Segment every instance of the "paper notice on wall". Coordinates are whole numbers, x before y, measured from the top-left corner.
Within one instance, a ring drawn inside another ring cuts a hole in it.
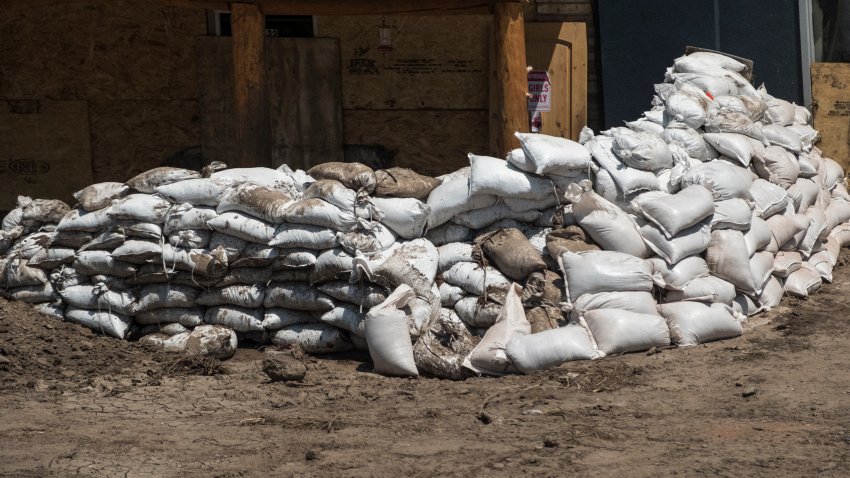
[[[533,70],[528,73],[528,110],[533,112],[536,111],[543,111],[547,112],[551,110],[551,83],[549,77],[548,72],[539,70]]]

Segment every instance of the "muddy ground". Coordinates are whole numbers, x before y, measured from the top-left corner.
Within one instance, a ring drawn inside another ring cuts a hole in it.
[[[39,315],[25,305],[0,300],[0,476],[190,477],[295,476],[598,476],[639,477],[688,476],[850,477],[850,267],[837,268],[835,282],[807,301],[786,300],[781,307],[752,321],[762,323],[740,338],[690,348],[612,357],[589,363],[572,363],[551,371],[525,376],[471,379],[464,382],[387,378],[372,373],[367,356],[350,355],[326,360],[307,359],[308,373],[303,384],[268,383],[258,364],[269,352],[241,348],[236,357],[222,364],[186,362]]]

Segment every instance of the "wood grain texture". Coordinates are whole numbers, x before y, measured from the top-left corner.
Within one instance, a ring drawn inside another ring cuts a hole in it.
[[[264,16],[256,4],[232,3],[231,8],[233,77],[234,81],[234,131],[238,146],[232,167],[271,166],[271,144],[269,127],[268,100],[266,84]]]
[[[237,157],[237,145],[234,121],[234,90],[231,39],[226,37],[198,37],[196,41],[196,56],[198,76],[198,107],[200,119],[200,140],[202,156],[206,162],[219,161],[229,165],[234,165]]]
[[[495,33],[494,44],[495,54],[496,94],[497,108],[494,113],[497,127],[498,138],[497,142],[499,155],[503,157],[511,150],[520,146],[513,133],[518,131],[525,132],[529,130],[527,107],[527,79],[525,49],[525,34],[523,8],[520,2],[498,1],[494,5],[495,21]]]
[[[826,157],[830,157],[840,163],[846,171],[850,168],[850,64],[842,63],[814,63],[811,68],[812,88],[814,107],[814,127],[820,131],[821,139],[818,146]]]
[[[93,179],[87,102],[79,100],[0,100],[0,181],[4,185],[0,190],[0,210],[8,210],[14,207],[18,195],[26,195],[38,198],[57,198],[73,204],[72,193],[92,183]]]

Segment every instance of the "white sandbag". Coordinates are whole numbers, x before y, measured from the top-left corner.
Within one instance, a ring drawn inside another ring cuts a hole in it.
[[[238,332],[260,332],[264,329],[262,325],[263,319],[263,313],[262,309],[256,309],[242,308],[234,306],[218,306],[208,308],[204,316],[204,321],[206,324],[226,326]]]
[[[314,284],[342,278],[349,278],[354,270],[354,257],[344,251],[340,248],[326,250],[317,257],[311,276],[310,282]]]
[[[83,309],[99,310],[127,316],[135,315],[138,310],[136,302],[136,297],[128,292],[113,291],[108,289],[104,284],[97,284],[95,285],[80,285],[67,287],[58,291],[63,300],[71,306]]]
[[[193,328],[203,323],[203,318],[205,310],[202,308],[184,308],[170,307],[140,312],[134,316],[134,322],[141,325],[148,325],[174,323],[178,323],[188,328]]]
[[[676,236],[668,239],[657,226],[648,223],[641,227],[640,231],[644,241],[655,253],[673,265],[684,258],[704,252],[711,239],[711,227],[707,220],[680,231]]]
[[[564,138],[540,134],[518,132],[514,134],[518,139],[528,162],[533,165],[534,169],[529,171],[540,175],[549,174],[565,174],[571,171],[587,169],[590,164],[590,153],[580,144]]]
[[[644,133],[652,134],[660,137],[664,130],[664,126],[644,118],[640,118],[634,121],[629,121],[625,122],[626,126],[634,131]]]
[[[386,259],[379,263],[369,264],[360,257],[355,260],[358,268],[364,272],[370,280],[391,289],[395,289],[402,284],[406,284],[412,288],[416,296],[439,302],[439,297],[433,296],[434,281],[437,271],[439,259],[437,249],[428,241],[424,239],[417,239],[404,243],[386,254]]]
[[[525,154],[521,148],[516,148],[507,153],[506,161],[517,169],[535,174],[536,166]]]
[[[665,103],[665,116],[669,119],[684,123],[690,127],[696,129],[704,125],[708,110],[711,110],[710,99],[704,95],[700,95],[689,92],[682,91],[678,91],[669,95]]]
[[[596,243],[606,250],[621,252],[642,258],[649,256],[649,251],[643,240],[638,228],[634,221],[619,208],[591,190],[589,182],[582,182],[581,188],[576,188],[567,198],[573,201],[572,213],[578,223]]]
[[[113,223],[113,219],[109,215],[111,207],[95,210],[97,211],[88,212],[82,209],[73,209],[66,214],[59,223],[56,228],[57,231],[81,231],[96,232],[104,229]]]
[[[829,232],[826,228],[827,226],[827,218],[824,210],[818,207],[811,207],[806,211],[805,215],[809,220],[809,225],[802,240],[798,242],[797,247],[804,256],[810,255],[813,251],[826,237]]]
[[[130,220],[158,224],[162,224],[171,206],[169,201],[159,196],[147,194],[132,194],[121,199],[117,200],[107,209],[107,213],[110,218],[121,220]]]
[[[414,362],[413,349],[408,328],[408,322],[405,312],[401,309],[414,299],[415,294],[411,288],[403,284],[391,293],[384,302],[372,308],[368,313],[364,321],[366,338],[373,363],[376,371],[385,375],[402,376],[418,376],[418,371]]]
[[[186,230],[176,231],[168,235],[168,243],[174,247],[188,249],[200,249],[208,247],[212,236],[212,230]]]
[[[79,272],[86,275],[104,274],[123,278],[132,277],[137,269],[131,264],[114,259],[108,251],[97,251],[83,251],[78,253],[76,259],[73,263],[73,268]]]
[[[735,286],[729,282],[712,275],[695,278],[690,281],[680,290],[670,290],[665,293],[664,298],[664,303],[684,301],[696,301],[710,303],[721,303],[731,305],[736,295]]]
[[[766,251],[762,251],[754,254],[750,260],[750,268],[756,295],[760,294],[764,286],[771,276],[774,269],[774,254]]]
[[[18,238],[23,234],[24,230],[23,226],[17,226],[8,231],[0,230],[0,255],[5,254],[15,241]]]
[[[704,162],[709,161],[718,157],[718,152],[703,139],[703,135],[694,129],[682,124],[671,125],[664,129],[662,137],[667,143],[676,144],[685,150],[689,156],[696,159]]]
[[[0,284],[5,284],[5,286],[10,288],[42,284],[48,281],[47,274],[42,269],[34,267],[29,267],[28,260],[18,257],[8,257],[5,263],[0,260]]]
[[[284,221],[286,210],[293,201],[292,197],[288,194],[252,183],[244,183],[227,189],[221,196],[219,201],[215,204],[217,213],[232,212],[240,212],[268,222],[278,224]]]
[[[484,301],[482,297],[469,296],[459,300],[453,307],[459,318],[465,323],[471,327],[482,328],[487,328],[494,325],[502,309],[502,305],[494,302]]]
[[[715,111],[706,118],[705,130],[709,133],[723,133],[740,134],[756,140],[763,143],[764,137],[760,123],[757,124],[752,121],[747,111],[736,111],[722,108]],[[739,146],[744,146],[742,142],[732,139],[726,143],[733,148],[736,152],[741,152],[745,149],[733,146],[734,142]],[[738,154],[731,154],[722,151],[725,155],[734,157]]]
[[[751,272],[747,247],[742,232],[734,230],[714,230],[711,234],[711,240],[706,251],[706,260],[711,274],[732,283],[738,289],[745,293],[754,294],[756,289]]]
[[[807,124],[798,124],[796,123],[786,127],[786,129],[795,132],[800,138],[802,147],[802,151],[810,151],[813,146],[818,140],[820,135],[818,131]]]
[[[766,219],[775,214],[783,212],[786,208],[789,202],[788,196],[785,190],[780,186],[759,178],[754,180],[750,188],[750,194],[753,200],[755,214],[764,219]]]
[[[773,236],[770,228],[767,222],[754,214],[753,212],[750,225],[749,230],[744,233],[745,242],[746,242],[749,255],[751,256],[757,251],[765,249],[770,243]]]
[[[90,310],[69,306],[65,312],[65,318],[67,321],[79,324],[98,332],[121,339],[125,337],[131,325],[131,319],[117,313],[111,313],[106,310]]]
[[[135,237],[147,240],[159,240],[162,236],[162,229],[158,224],[136,221],[122,221],[117,224],[127,237]]]
[[[280,191],[286,193],[293,190],[298,189],[298,184],[292,176],[283,171],[273,169],[264,167],[255,167],[251,168],[234,168],[217,171],[211,174],[209,178],[216,179],[229,179],[233,180],[234,184],[250,182],[270,189]]]
[[[841,244],[838,238],[831,233],[827,236],[827,240],[823,243],[823,250],[829,254],[831,265],[833,266],[837,265],[839,257],[841,250]]]
[[[819,158],[820,154],[817,148],[813,148],[810,152],[802,152],[797,155],[797,161],[800,167],[800,177],[807,178],[815,177],[818,173],[820,162]]]
[[[432,191],[428,198],[427,204],[431,209],[428,220],[428,229],[432,229],[445,223],[462,212],[488,207],[496,203],[498,197],[488,194],[471,195],[470,190],[469,171],[465,174],[444,182]]]
[[[190,308],[195,306],[198,295],[200,291],[198,288],[167,283],[165,284],[154,284],[143,286],[140,291],[136,308],[136,312],[144,312],[164,308]]]
[[[684,59],[694,60],[701,63],[719,67],[736,72],[742,72],[747,68],[746,65],[729,56],[719,53],[703,51],[697,51],[691,53],[685,57],[680,57],[675,64],[677,65],[677,71],[686,62],[680,61]]]
[[[313,267],[317,261],[317,257],[318,251],[309,249],[279,249],[279,252],[273,263],[273,270],[304,270]],[[264,282],[262,279],[258,282]]]
[[[186,230],[207,229],[207,222],[217,216],[215,209],[207,207],[196,207],[186,204],[181,204],[171,208],[165,218],[162,230],[164,234],[169,235],[176,231]]]
[[[734,159],[739,162],[743,167],[749,167],[753,154],[753,148],[751,143],[747,136],[735,133],[707,133],[703,135],[704,140],[722,154]]]
[[[31,257],[27,264],[30,266],[38,267],[47,270],[56,268],[64,264],[69,264],[73,262],[76,256],[74,249],[57,247],[51,247],[43,249]]]
[[[463,288],[451,284],[447,282],[444,282],[439,285],[439,290],[442,308],[451,308],[460,300],[467,296]]]
[[[646,261],[627,254],[613,251],[591,251],[576,253],[567,251],[562,254],[560,258],[562,270],[567,284],[568,301],[575,301],[582,295],[588,293],[592,294],[602,292],[629,291],[651,291],[653,286],[652,273],[652,265]]]
[[[509,219],[515,220],[526,223],[531,223],[537,220],[542,214],[538,211],[534,210],[518,212],[511,209],[501,202],[485,208],[459,213],[452,218],[453,222],[472,229],[480,229],[488,226],[498,221]]]
[[[484,194],[490,194],[500,197],[506,197],[528,199],[541,199],[547,195],[555,193],[552,183],[544,178],[532,175],[514,168],[503,159],[489,157],[470,154],[469,159],[471,166],[469,181],[469,194],[472,196]]]
[[[206,306],[227,305],[231,305],[248,308],[257,308],[261,307],[263,303],[265,287],[261,284],[244,285],[241,284],[207,289],[200,293],[195,300],[195,304]]]
[[[647,350],[654,347],[664,347],[670,345],[670,336],[666,322],[659,314],[640,314],[628,311],[615,309],[597,309],[586,312],[583,319],[591,332],[598,351],[605,355],[610,355]]]
[[[780,186],[784,189],[787,189],[795,183],[800,175],[800,164],[792,153],[779,146],[772,145],[765,148],[764,152],[754,158],[753,165],[760,177]]]
[[[559,199],[557,194],[554,193],[539,200],[535,200],[512,198],[502,198],[500,201],[512,211],[517,212],[524,212],[532,210],[542,210],[557,206]]]
[[[117,182],[103,182],[93,184],[81,190],[74,193],[73,196],[79,203],[81,208],[87,211],[95,211],[109,206],[114,199],[120,198],[128,194],[130,189],[126,184]]]
[[[455,242],[443,245],[437,248],[439,258],[438,261],[438,273],[443,273],[455,264],[459,262],[476,262],[473,255],[475,246],[471,243],[465,242]]]
[[[784,290],[780,281],[775,277],[771,277],[765,285],[762,292],[758,297],[758,302],[763,310],[769,310],[779,305],[784,294]]]
[[[58,296],[52,284],[48,282],[43,284],[37,285],[26,286],[9,289],[8,292],[9,297],[17,301],[26,303],[35,304],[55,301],[58,297]]]
[[[697,278],[708,276],[710,272],[707,265],[702,257],[698,256],[690,256],[679,261],[672,265],[662,258],[651,258],[646,260],[652,265],[653,273],[653,279],[658,286],[669,290],[682,290],[691,281]]]
[[[458,262],[447,270],[442,275],[444,280],[449,283],[460,287],[472,295],[483,297],[487,294],[503,294],[510,288],[510,281],[496,269],[489,266],[483,267],[471,262]]]
[[[506,352],[508,358],[518,370],[524,373],[556,367],[568,361],[596,359],[599,355],[593,346],[593,342],[587,329],[577,324],[570,324],[564,327],[559,327],[534,334],[522,335],[516,335],[507,343]]]
[[[430,207],[418,199],[412,198],[372,198],[372,203],[384,213],[381,222],[392,230],[401,237],[405,239],[414,239],[422,236],[424,232],[430,212]]]
[[[275,235],[275,230],[274,226],[268,223],[239,212],[225,212],[208,221],[208,226],[215,230],[238,238],[246,241],[264,244],[268,244]]]
[[[654,173],[629,167],[623,164],[612,151],[612,139],[605,137],[598,137],[585,145],[592,154],[595,161],[609,174],[620,191],[626,195],[639,191],[646,190],[654,190],[658,189],[658,180]]]
[[[823,165],[819,170],[818,176],[822,178],[822,188],[828,191],[831,191],[839,181],[844,181],[844,171],[841,165],[832,159],[828,158],[823,158]]]
[[[264,312],[264,317],[262,323],[263,328],[267,330],[276,330],[296,324],[309,323],[316,322],[316,318],[313,316],[314,312],[280,308],[267,308]]]
[[[441,246],[449,243],[467,241],[473,239],[473,231],[464,226],[450,222],[426,231],[425,238],[436,246]]]
[[[182,270],[191,272],[203,276],[216,276],[221,274],[227,269],[228,259],[226,253],[222,248],[217,248],[212,250],[200,249],[179,249],[175,248],[169,244],[162,245],[162,261],[169,270]]]
[[[666,144],[660,137],[650,134],[630,131],[625,134],[619,134],[614,137],[612,144],[612,150],[627,166],[644,171],[657,171],[661,169],[673,167],[673,156]]]
[[[792,185],[787,190],[787,194],[791,199],[797,212],[803,214],[816,201],[821,189],[815,182],[810,179],[801,177]]]
[[[479,374],[502,375],[513,372],[517,370],[508,357],[505,350],[506,346],[515,336],[531,334],[531,327],[525,316],[521,300],[522,287],[514,283],[510,287],[505,300],[505,305],[494,326],[489,328],[480,342],[463,361],[463,366]]]
[[[324,312],[332,309],[334,305],[331,299],[316,288],[306,283],[292,282],[285,283],[272,283],[266,288],[263,306],[267,308],[278,307],[300,310],[308,310]]]
[[[160,257],[162,252],[162,247],[158,244],[153,242],[137,240],[128,240],[111,252],[111,256],[117,260],[132,264],[142,264],[146,262],[150,259]]]
[[[762,94],[767,104],[767,109],[764,114],[764,123],[775,124],[782,126],[789,125],[793,123],[796,112],[795,105],[785,100]]]
[[[783,287],[786,294],[800,298],[805,298],[819,289],[822,283],[822,279],[820,273],[808,264],[804,263],[801,268],[790,274],[783,282]]]
[[[744,318],[752,316],[764,310],[764,308],[756,300],[745,294],[739,293],[735,298],[731,306],[733,315],[738,315],[737,319],[740,321]],[[771,278],[771,280],[776,280],[775,278]]]
[[[692,346],[708,342],[736,337],[742,335],[743,330],[739,321],[735,319],[728,309],[721,304],[708,305],[697,302],[677,302],[659,305],[659,312],[666,319],[670,332],[670,336],[674,344],[681,346]]]
[[[742,231],[746,231],[750,228],[753,212],[748,201],[739,198],[727,199],[729,200],[717,201],[715,204],[714,213],[710,221],[711,230],[722,229],[733,229]]]
[[[584,294],[574,301],[572,310],[570,312],[570,319],[574,322],[580,322],[581,317],[588,311],[599,309],[616,309],[625,310],[636,313],[647,314],[653,314],[657,313],[656,306],[656,302],[653,296],[650,292],[638,291],[620,291],[616,292],[604,292],[589,294]]]
[[[378,285],[364,282],[351,283],[346,281],[333,281],[319,285],[318,289],[335,300],[357,305],[369,309],[377,305],[386,300],[387,296],[386,289]]]
[[[318,226],[284,223],[278,227],[273,238],[269,242],[270,245],[282,248],[302,248],[320,250],[329,249],[337,246],[339,242],[339,237],[336,230]]]
[[[832,270],[833,272],[833,265],[828,251],[824,250],[813,254],[806,261],[808,265],[816,270],[820,275],[823,281],[831,283],[833,280]]]
[[[832,199],[830,202],[825,211],[826,221],[826,226],[828,231],[832,231],[837,225],[850,221],[850,201],[843,199]]]
[[[717,201],[735,198],[749,199],[749,191],[752,181],[752,177],[748,171],[723,160],[716,160],[698,165],[689,169],[682,178],[682,188],[692,185],[702,185],[711,191],[715,200]]]
[[[774,145],[782,147],[794,153],[798,153],[802,151],[802,144],[800,136],[792,130],[783,126],[776,124],[769,124],[762,127],[765,139]]]
[[[796,247],[795,237],[806,231],[809,226],[809,220],[806,216],[799,214],[778,214],[765,219],[777,244],[781,247],[793,241],[792,247]]]
[[[358,223],[357,217],[353,213],[345,211],[319,198],[309,198],[292,203],[287,210],[285,216],[285,220],[290,223],[311,225],[334,229],[345,232],[353,229]]]
[[[353,348],[351,341],[341,329],[322,323],[302,323],[285,327],[274,332],[271,338],[272,343],[280,347],[293,347],[298,346],[305,352],[309,354],[327,354],[347,351]]]
[[[352,254],[361,253],[368,254],[383,251],[393,246],[396,242],[396,235],[385,226],[379,223],[372,223],[368,229],[364,228],[344,233],[338,233],[340,247]]]
[[[88,250],[112,250],[121,245],[127,238],[126,234],[119,228],[110,227],[94,237],[88,242],[79,248],[80,252]]]
[[[359,307],[352,304],[342,304],[322,314],[319,318],[320,322],[348,331],[353,336],[365,337],[365,320],[366,310],[363,310]],[[409,337],[407,342],[410,343]]]
[[[206,356],[222,360],[232,357],[235,353],[238,345],[238,339],[236,333],[228,328],[211,325],[201,325],[192,330],[189,334],[186,345],[186,351],[191,355]]]
[[[640,212],[649,220],[656,224],[663,233],[669,238],[675,236],[681,231],[700,222],[714,212],[714,204],[711,192],[701,186],[690,186],[673,195],[668,195],[645,201],[640,201],[638,205]]]
[[[158,167],[139,174],[127,181],[127,185],[131,188],[141,193],[151,194],[155,192],[156,187],[177,182],[191,179],[200,178],[201,174],[198,172],[180,168],[168,167]]]
[[[224,193],[231,185],[231,181],[221,179],[201,178],[190,179],[156,187],[155,190],[156,194],[176,204],[188,204],[202,206],[216,206]]]

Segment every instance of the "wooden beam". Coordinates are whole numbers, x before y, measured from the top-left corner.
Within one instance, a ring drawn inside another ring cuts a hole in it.
[[[256,4],[232,3],[231,7],[234,90],[234,128],[237,147],[237,157],[233,159],[233,166],[244,167],[271,166],[271,145],[269,116],[265,69],[265,49],[264,16]]]
[[[370,15],[383,14],[434,15],[461,14],[484,14],[491,13],[490,0],[259,0],[262,9],[266,14],[275,15]]]
[[[494,85],[495,91],[494,132],[497,136],[496,143],[498,154],[504,158],[509,151],[519,146],[518,142],[514,136],[515,131],[528,132],[527,91],[527,71],[523,9],[522,3],[515,1],[497,1],[494,8],[495,18],[494,46],[495,80]]]

